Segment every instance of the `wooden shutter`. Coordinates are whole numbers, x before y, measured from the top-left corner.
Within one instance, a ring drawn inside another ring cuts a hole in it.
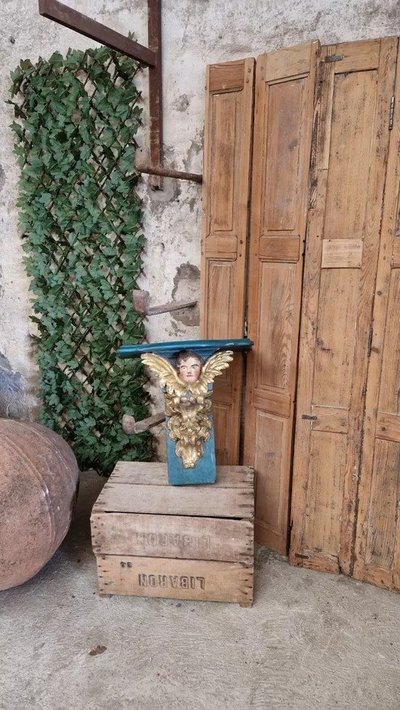
[[[206,338],[242,338],[244,334],[247,242],[253,112],[254,58],[233,62],[209,66],[207,70],[205,134],[203,178],[203,207],[204,213],[202,247],[201,315],[201,337]],[[213,407],[215,422],[217,463],[222,464],[239,464],[240,423],[243,373],[243,356],[239,354],[225,374],[217,378],[214,388]]]
[[[396,40],[388,39],[341,44],[323,49],[318,78],[319,93],[315,115],[317,130],[316,154],[312,172],[312,188],[305,265],[293,484],[291,563],[324,570],[351,573],[365,397],[370,329],[380,236],[380,226],[388,144],[388,110],[394,82]]]
[[[375,300],[370,342],[370,359],[368,375],[359,498],[359,505],[354,576],[388,588],[400,590],[400,357],[400,215],[399,192],[400,168],[400,77],[398,76],[395,102],[391,101],[392,108],[396,106],[390,143],[381,239],[375,295]],[[389,105],[385,113],[385,124],[389,123]],[[387,68],[392,73],[392,66]]]
[[[312,126],[315,67],[318,46],[316,42],[260,56],[257,61],[253,175],[252,179],[251,232],[249,266],[249,336],[256,343],[248,358],[247,389],[245,420],[245,462],[255,467],[257,478],[256,513],[256,532],[258,541],[283,554],[287,553],[288,517],[291,457],[302,275],[302,258],[305,235],[308,175]]]

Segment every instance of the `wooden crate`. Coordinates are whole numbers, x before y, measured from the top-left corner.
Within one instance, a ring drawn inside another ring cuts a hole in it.
[[[222,466],[217,468],[217,483],[209,485],[175,487],[168,484],[166,463],[119,462],[94,505],[91,518],[92,542],[97,561],[99,593],[104,594],[117,594],[199,600],[237,602],[242,606],[251,606],[253,599],[254,554],[254,472],[250,467]]]

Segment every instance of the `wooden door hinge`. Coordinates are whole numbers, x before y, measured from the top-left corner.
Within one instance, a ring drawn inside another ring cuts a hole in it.
[[[395,96],[393,95],[390,100],[389,113],[389,122],[388,129],[389,131],[393,129],[394,121],[395,100]]]

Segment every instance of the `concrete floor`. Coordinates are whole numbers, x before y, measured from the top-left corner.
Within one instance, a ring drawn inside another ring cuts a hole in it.
[[[83,476],[77,517],[65,542],[49,564],[34,579],[18,588],[0,593],[0,709],[5,710],[65,710],[164,709],[244,710],[248,708],[308,710],[348,709],[359,710],[400,710],[400,596],[349,579],[290,567],[285,560],[260,549],[257,555],[255,606],[244,610],[237,605],[121,597],[101,598],[97,597],[95,561],[90,548],[89,513],[104,480],[89,472]]]

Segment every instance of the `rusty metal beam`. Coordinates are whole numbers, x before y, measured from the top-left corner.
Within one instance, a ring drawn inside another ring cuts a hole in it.
[[[156,189],[161,187],[161,177],[168,177],[202,183],[202,175],[175,170],[163,167],[163,130],[162,71],[162,43],[161,0],[147,0],[148,6],[148,48],[134,41],[63,4],[57,0],[39,0],[39,13],[43,16],[132,58],[149,68],[149,118],[150,166],[137,167],[138,171],[151,175],[151,186]]]
[[[150,159],[151,165],[157,168],[161,167],[163,163],[163,122],[162,118],[163,114],[162,87],[162,36],[161,13],[161,0],[148,0],[148,41],[149,47],[154,53],[156,57],[156,61],[155,65],[149,69],[149,109],[150,131]],[[151,177],[151,186],[156,189],[161,187],[161,182],[159,177]]]
[[[159,59],[152,47],[148,48],[130,39],[98,22],[55,0],[39,0],[39,14],[52,20],[68,28],[115,50],[119,51],[146,66],[152,71],[158,70]]]
[[[122,427],[124,432],[129,435],[141,433],[148,430],[164,421],[166,417],[164,412],[160,412],[145,419],[138,421],[135,420],[133,416],[129,415],[123,415],[122,422]]]
[[[150,293],[144,290],[133,290],[133,305],[137,313],[146,317],[188,308],[193,308],[198,304],[198,300],[186,301],[175,301],[157,306],[150,306]]]
[[[139,164],[135,164],[135,169],[139,172],[147,174],[184,180],[192,181],[201,184],[203,179],[201,174],[185,172],[163,167],[161,166],[157,167],[153,165],[149,166]]]

